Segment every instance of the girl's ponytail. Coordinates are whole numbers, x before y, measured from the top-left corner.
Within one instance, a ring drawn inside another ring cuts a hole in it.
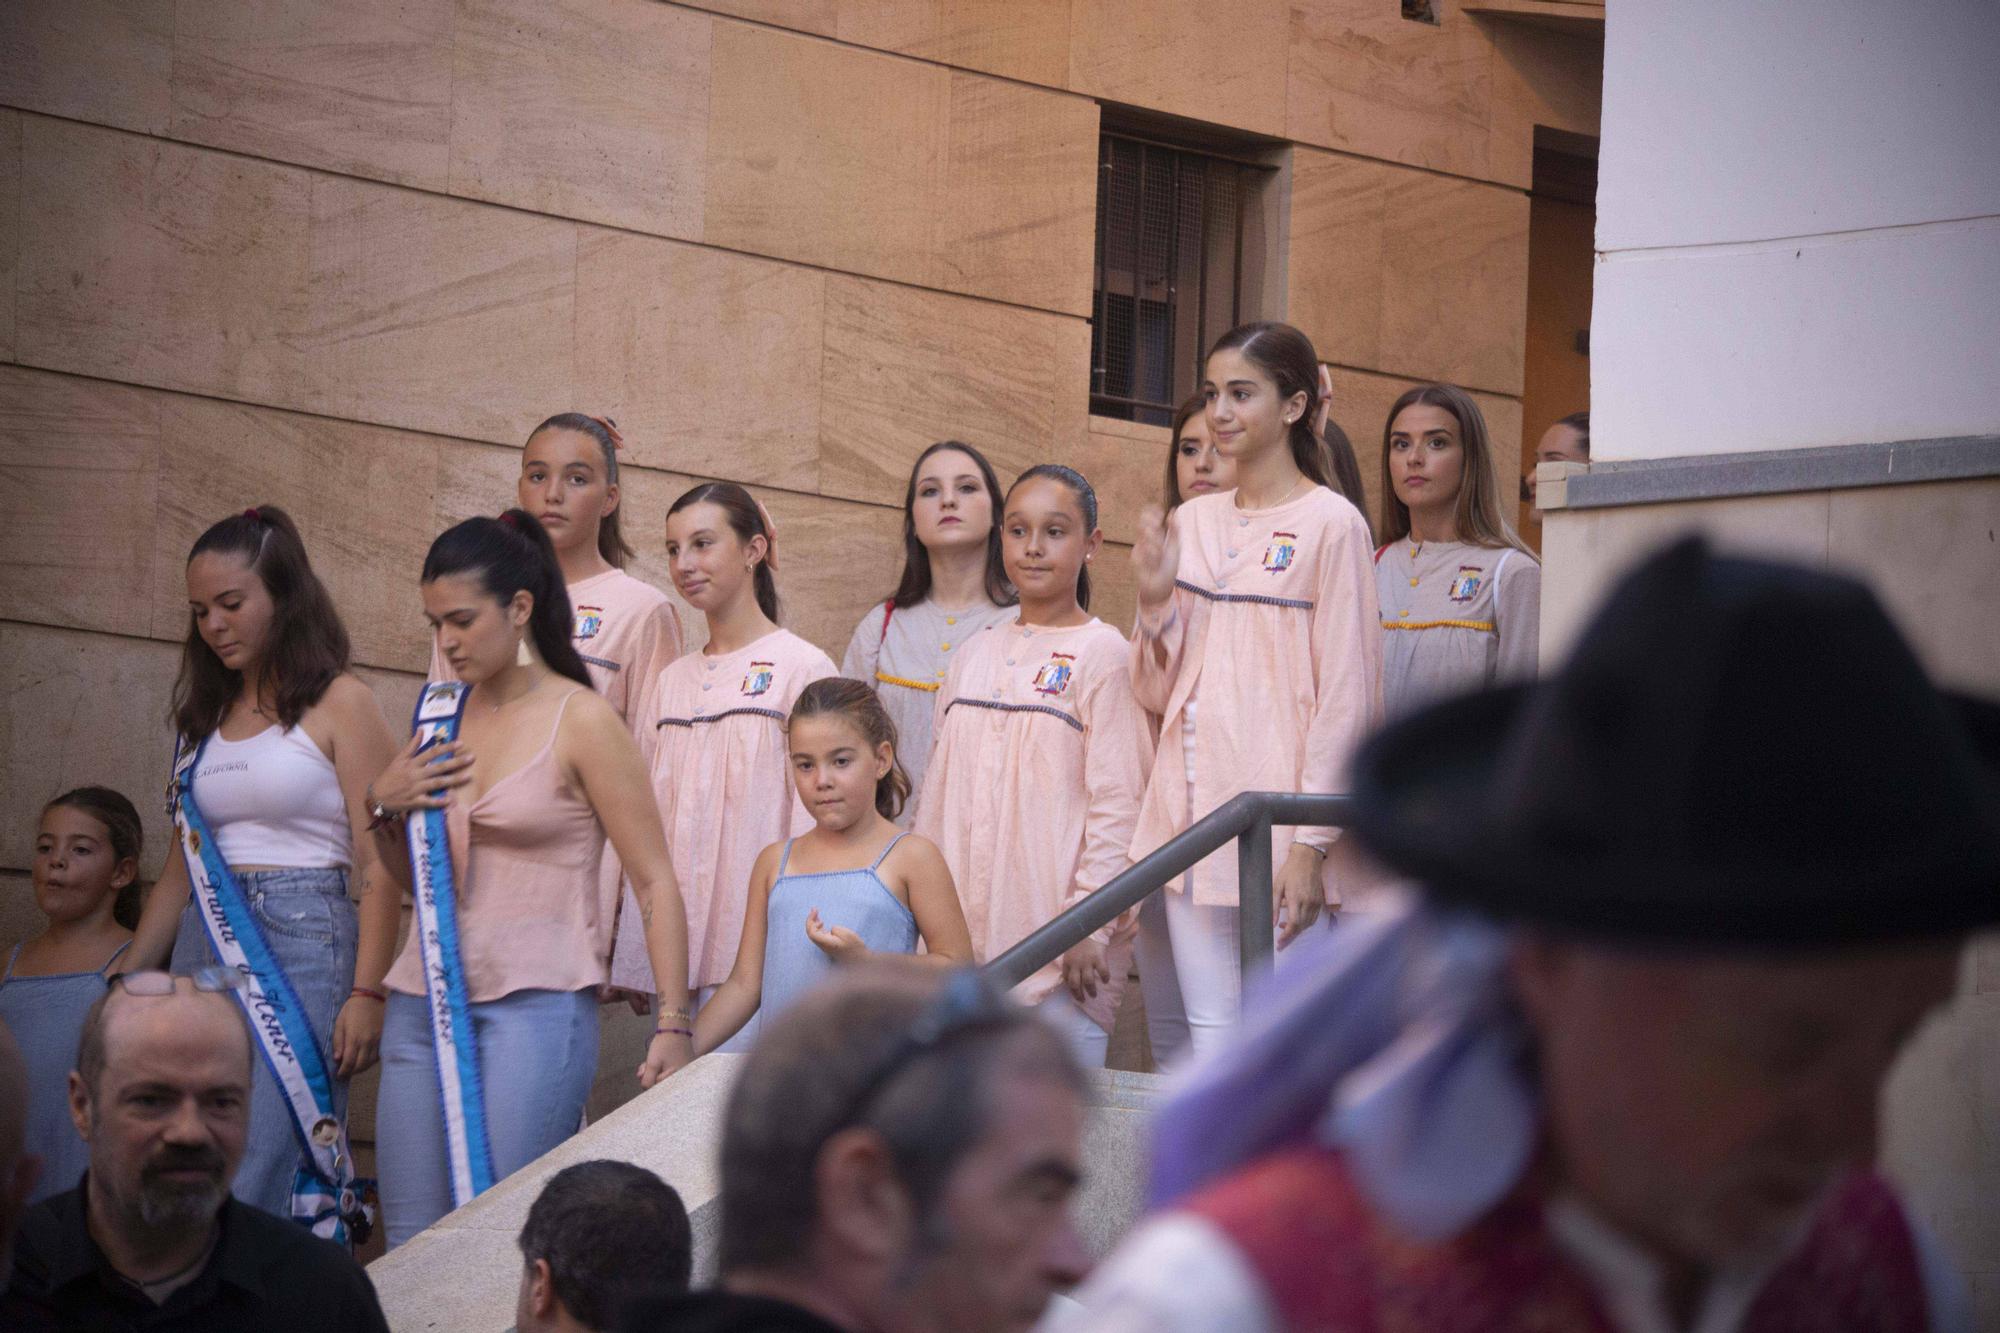
[[[504,604],[521,591],[528,591],[533,601],[528,630],[537,652],[552,670],[585,686],[593,685],[573,642],[573,612],[552,543],[540,523],[522,509],[511,508],[497,518],[475,517],[452,527],[434,541],[424,563],[422,579],[426,584],[440,577],[475,572],[488,594]]]

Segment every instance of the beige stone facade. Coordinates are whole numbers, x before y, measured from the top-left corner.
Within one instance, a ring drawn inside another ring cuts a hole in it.
[[[168,740],[162,717],[184,623],[180,561],[203,525],[253,502],[293,511],[392,716],[406,710],[427,653],[414,572],[437,530],[507,501],[524,433],[548,413],[574,408],[615,415],[628,442],[625,509],[641,576],[667,587],[659,534],[665,505],[696,475],[750,482],[771,505],[788,555],[780,581],[791,626],[832,652],[893,579],[901,486],[911,457],[940,437],[973,441],[1008,475],[1048,458],[1080,465],[1104,492],[1107,534],[1122,545],[1157,485],[1165,432],[1088,415],[1098,128],[1103,104],[1196,121],[1257,140],[1280,171],[1272,229],[1281,245],[1261,313],[1300,322],[1337,366],[1337,415],[1361,449],[1370,488],[1385,405],[1415,379],[1447,377],[1479,390],[1510,466],[1519,448],[1529,173],[1534,125],[1596,132],[1602,6],[1565,3],[1563,26],[1535,26],[1490,5],[1445,3],[1437,25],[1406,21],[1389,0],[1108,3],[1104,0],[570,0],[19,1],[0,8],[0,436],[9,484],[0,495],[1,873],[26,868],[37,805],[67,784],[108,781],[139,798],[158,860]],[[1100,563],[1101,611],[1119,625],[1131,616],[1130,576],[1121,549]],[[9,892],[0,935],[31,928],[25,895]]]

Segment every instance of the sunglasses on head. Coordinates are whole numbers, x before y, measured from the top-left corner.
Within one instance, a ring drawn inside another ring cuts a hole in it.
[[[1004,1027],[1019,1021],[1020,1012],[1006,997],[993,989],[976,968],[961,968],[950,974],[939,997],[923,1011],[859,1085],[833,1124],[835,1130],[857,1123],[888,1084],[918,1059],[968,1033]]]
[[[163,970],[141,970],[114,975],[107,980],[110,987],[121,987],[130,995],[153,997],[172,995],[176,989],[177,975]],[[236,970],[221,966],[207,966],[185,974],[198,992],[223,993],[243,989],[246,984],[245,978]]]

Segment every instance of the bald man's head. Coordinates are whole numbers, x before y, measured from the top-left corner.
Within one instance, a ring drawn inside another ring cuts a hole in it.
[[[125,1013],[144,1005],[144,1026],[172,1025],[184,1014],[200,1014],[195,1022],[226,1045],[241,1046],[247,1079],[255,1058],[253,1039],[238,1003],[227,993],[199,991],[187,977],[176,977],[174,994],[161,996],[133,995],[115,984],[93,1003],[82,1026],[75,1068],[87,1086],[95,1089],[104,1071],[114,1038],[113,1029],[123,1026]]]
[[[69,1090],[72,1120],[90,1146],[89,1200],[92,1216],[124,1232],[135,1243],[214,1222],[242,1156],[247,1132],[253,1068],[250,1034],[237,1002],[227,994],[198,991],[187,978],[177,978],[171,994],[133,994],[119,985],[97,1002],[87,1017]]]

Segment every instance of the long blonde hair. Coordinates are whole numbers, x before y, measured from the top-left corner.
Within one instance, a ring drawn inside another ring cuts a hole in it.
[[[1391,468],[1390,439],[1396,419],[1408,406],[1419,405],[1437,407],[1451,414],[1458,424],[1464,459],[1454,518],[1457,540],[1489,548],[1511,548],[1532,555],[1506,514],[1486,423],[1477,402],[1464,390],[1454,385],[1435,383],[1412,388],[1398,398],[1386,417],[1383,434],[1381,487],[1383,520],[1377,539],[1385,543],[1406,538],[1412,529],[1408,507],[1396,496]]]

